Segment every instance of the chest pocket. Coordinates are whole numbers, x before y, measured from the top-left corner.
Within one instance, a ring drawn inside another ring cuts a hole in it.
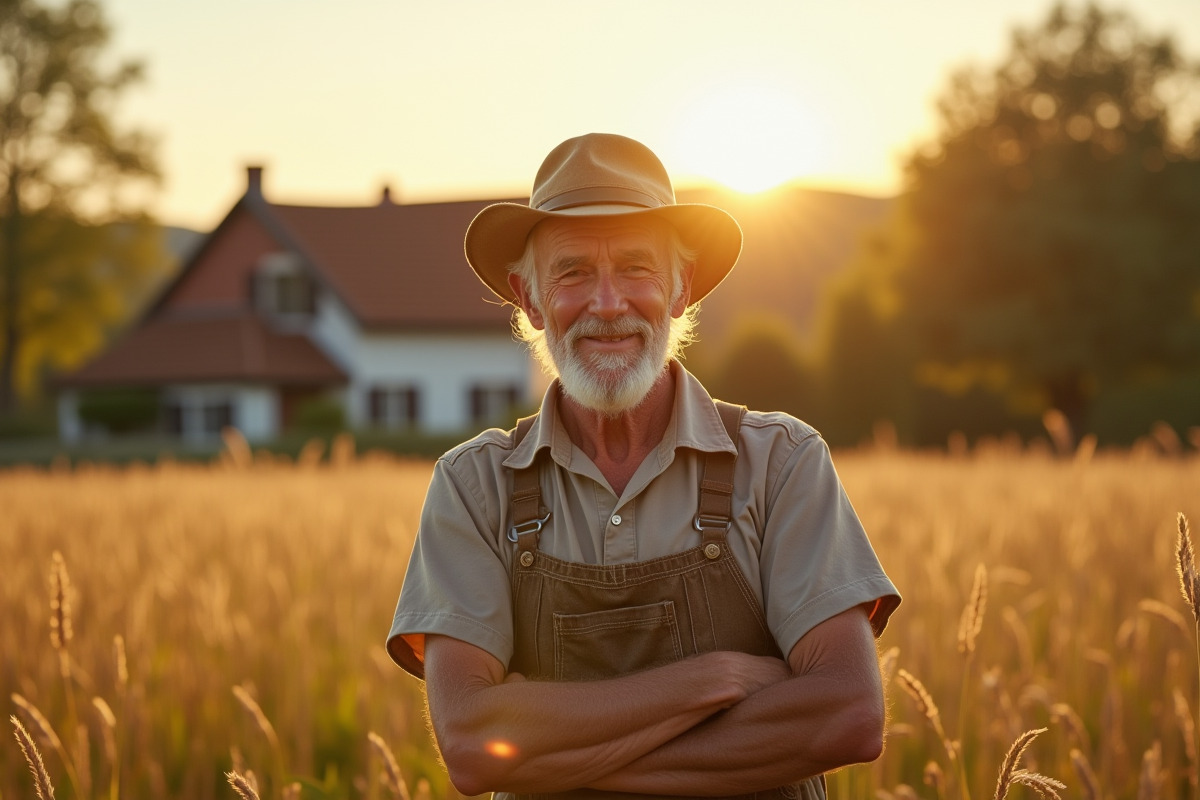
[[[569,681],[604,679],[680,660],[684,655],[674,602],[667,600],[658,603],[575,614],[553,613],[554,679]]]

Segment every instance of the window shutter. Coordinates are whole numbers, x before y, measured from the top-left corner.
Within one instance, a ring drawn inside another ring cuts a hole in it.
[[[483,417],[485,413],[485,393],[482,387],[476,385],[471,387],[470,392],[470,406],[471,420],[478,423]]]
[[[369,392],[369,418],[372,423],[377,424],[384,422],[385,411],[384,410],[384,403],[385,399],[383,391],[378,388],[372,388]]]
[[[419,418],[419,396],[417,388],[410,388],[405,392],[406,408],[406,421],[408,425],[413,426],[417,425]]]

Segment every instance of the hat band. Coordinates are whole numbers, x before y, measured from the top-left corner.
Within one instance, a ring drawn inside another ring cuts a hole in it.
[[[665,205],[661,200],[650,194],[627,188],[606,186],[608,187],[588,187],[562,193],[544,201],[537,206],[536,210],[551,212],[584,205],[606,205],[610,204],[631,205],[647,208],[653,208]]]

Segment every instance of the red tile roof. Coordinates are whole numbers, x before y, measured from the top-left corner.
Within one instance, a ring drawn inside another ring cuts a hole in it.
[[[145,320],[93,361],[57,381],[60,385],[77,387],[155,385],[168,383],[251,382],[313,386],[339,384],[347,380],[345,373],[317,348],[307,336],[275,332],[253,312],[198,315],[161,315]]]
[[[470,221],[487,201],[400,205],[387,202],[371,207],[312,207],[266,204],[266,211],[283,225],[333,290],[344,300],[365,328],[484,328],[502,331],[509,327],[513,308],[503,305],[477,278],[463,257],[463,237]]]

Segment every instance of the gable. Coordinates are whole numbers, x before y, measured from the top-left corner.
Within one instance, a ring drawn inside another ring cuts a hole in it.
[[[269,205],[270,212],[296,241],[318,273],[345,302],[365,328],[476,328],[508,330],[513,308],[503,305],[477,278],[463,256],[463,237],[470,221],[489,201],[399,205],[386,202],[376,206],[339,208]]]
[[[251,305],[250,288],[251,275],[265,256],[280,252],[283,248],[245,203],[240,203],[196,252],[176,281],[159,301],[156,311],[168,313],[207,310],[249,309]]]

